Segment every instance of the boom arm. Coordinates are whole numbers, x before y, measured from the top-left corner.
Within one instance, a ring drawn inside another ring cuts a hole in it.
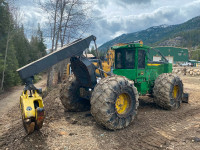
[[[96,39],[96,37],[92,35],[84,39],[80,39],[69,44],[61,48],[56,51],[41,58],[31,63],[30,63],[23,67],[18,69],[17,72],[19,73],[20,77],[22,80],[26,80],[37,74],[46,69],[54,65],[63,60],[74,56],[78,56],[82,55],[83,51],[87,49],[85,48],[89,48],[90,43],[93,39],[94,42]]]

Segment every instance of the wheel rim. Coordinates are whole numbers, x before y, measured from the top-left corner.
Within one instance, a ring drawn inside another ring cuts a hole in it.
[[[173,91],[173,98],[176,99],[178,97],[179,89],[178,85],[175,85]]]
[[[129,109],[131,100],[130,101],[130,96],[128,94],[124,93],[123,93],[119,95],[116,101],[115,105],[117,113],[120,115],[126,114]]]

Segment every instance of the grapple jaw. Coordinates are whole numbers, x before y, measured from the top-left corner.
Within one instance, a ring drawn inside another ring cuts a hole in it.
[[[35,129],[40,129],[42,126],[44,119],[45,116],[44,111],[44,107],[42,98],[37,92],[37,90],[31,92],[34,92],[30,94],[29,95],[27,90],[25,90],[20,97],[20,107],[21,111],[22,119],[24,126],[25,129],[28,134],[32,133]]]

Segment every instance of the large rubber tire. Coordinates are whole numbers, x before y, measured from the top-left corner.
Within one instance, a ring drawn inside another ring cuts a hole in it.
[[[79,112],[80,111],[86,111],[90,109],[90,104],[89,100],[85,99],[80,97],[80,85],[78,81],[76,79],[74,75],[70,75],[63,83],[61,87],[60,94],[60,99],[66,110],[67,111]]]
[[[111,130],[121,129],[128,126],[134,119],[136,117],[137,113],[137,108],[139,104],[138,100],[139,96],[137,90],[134,85],[134,82],[124,77],[120,76],[113,76],[102,79],[97,85],[96,85],[92,94],[90,104],[91,102],[91,112],[97,123]],[[116,102],[120,94],[122,94],[125,93],[130,97],[130,104],[125,114],[120,115],[117,111],[116,104]]]
[[[183,84],[181,79],[176,75],[169,73],[165,73],[160,75],[159,75],[155,82],[153,90],[154,99],[155,103],[165,109],[170,110],[174,110],[179,108],[181,104],[182,100],[183,90]],[[178,87],[178,89],[176,97],[173,96],[174,88],[177,87]]]

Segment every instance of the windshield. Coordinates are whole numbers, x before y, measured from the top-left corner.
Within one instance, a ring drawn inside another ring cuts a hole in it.
[[[115,58],[116,56],[115,63],[115,68],[118,69],[134,69],[135,65],[135,50],[119,49],[121,50],[116,50],[116,53]]]

